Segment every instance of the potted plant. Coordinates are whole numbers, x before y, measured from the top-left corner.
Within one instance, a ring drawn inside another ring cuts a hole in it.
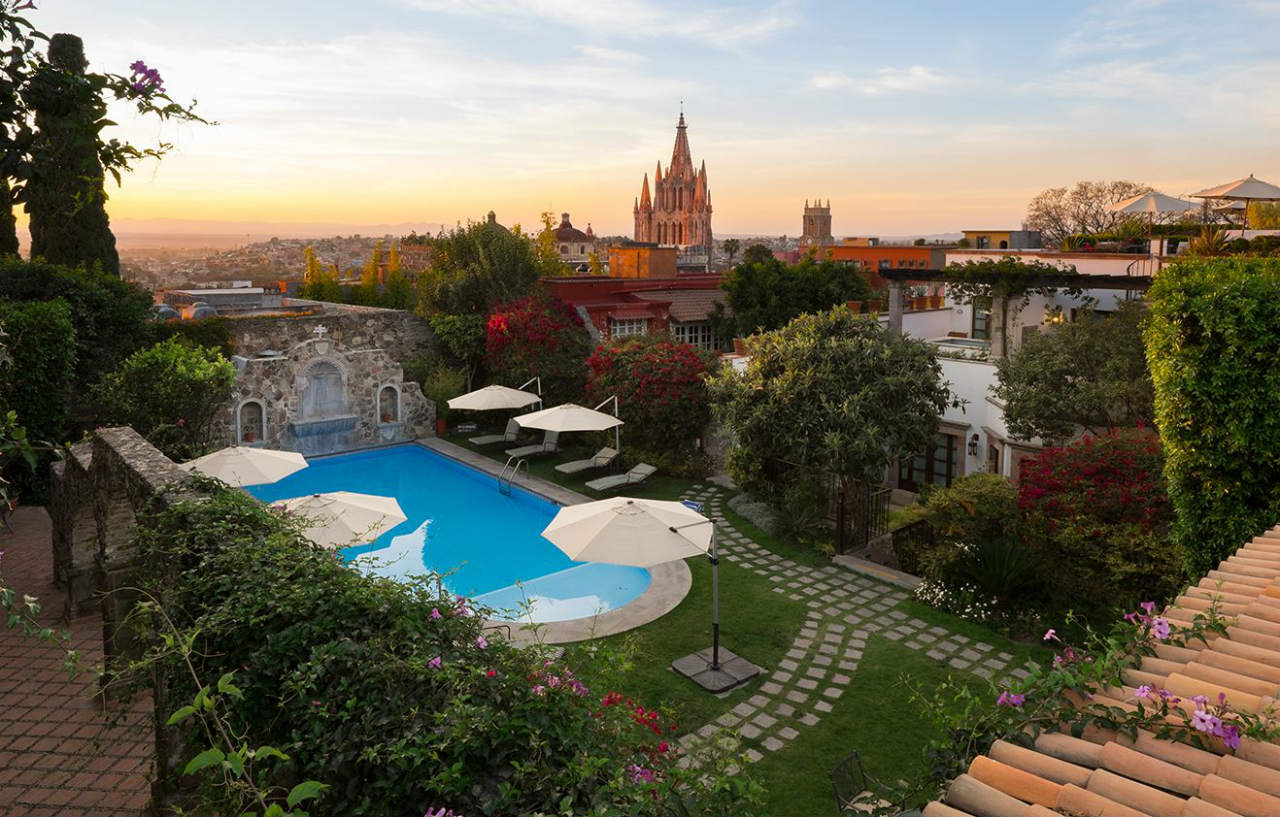
[[[242,437],[243,442],[249,443],[253,443],[256,438],[256,434],[251,430],[247,430],[243,432]]]

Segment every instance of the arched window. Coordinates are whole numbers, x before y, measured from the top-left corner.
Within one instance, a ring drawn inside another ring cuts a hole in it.
[[[379,390],[378,401],[379,420],[383,423],[394,423],[399,421],[400,409],[400,394],[394,385],[386,385]]]
[[[237,414],[237,439],[239,443],[254,443],[264,439],[265,425],[265,415],[263,404],[256,400],[246,400],[239,408]]]

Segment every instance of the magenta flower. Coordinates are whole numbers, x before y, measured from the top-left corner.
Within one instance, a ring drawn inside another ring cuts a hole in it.
[[[587,687],[578,680],[574,679],[571,685],[572,690],[580,697],[585,696],[589,691]]]
[[[1152,697],[1153,693],[1153,689],[1151,686],[1143,684],[1136,689],[1134,694],[1136,698],[1143,698],[1148,699]]]
[[[476,647],[482,650],[487,648],[488,643],[482,635],[476,637],[475,643]]]
[[[442,616],[437,607],[433,607],[429,617],[433,620],[439,620]]]
[[[651,783],[656,779],[653,770],[639,766],[635,764],[632,764],[627,767],[631,780],[634,784]]]
[[[1021,708],[1025,702],[1026,698],[1025,694],[1011,693],[1006,691],[1001,693],[997,701],[997,706],[1013,708]]]
[[[1221,727],[1217,733],[1227,747],[1234,750],[1239,747],[1241,740],[1240,730],[1238,726],[1232,725],[1227,725]]]
[[[1170,626],[1168,621],[1162,617],[1156,617],[1152,623],[1152,631],[1156,638],[1160,640],[1165,640],[1169,638],[1170,634]]]
[[[1140,604],[1140,607],[1149,615],[1153,614],[1155,607],[1155,603],[1151,601],[1145,601]]]
[[[542,684],[535,684],[532,688],[532,692],[536,695],[541,696],[545,693],[546,689]]]
[[[1192,726],[1199,731],[1213,734],[1215,730],[1215,721],[1217,721],[1217,727],[1221,728],[1221,721],[1201,709],[1197,709],[1193,714],[1191,720]]]
[[[442,660],[440,656],[436,656],[428,662],[428,667],[432,669],[437,669],[441,668]]]
[[[1204,695],[1195,695],[1192,699],[1198,706],[1202,708],[1206,706],[1208,702],[1208,697]]]
[[[1057,635],[1055,629],[1051,628],[1045,632],[1042,640],[1047,641],[1060,641],[1060,639]]]

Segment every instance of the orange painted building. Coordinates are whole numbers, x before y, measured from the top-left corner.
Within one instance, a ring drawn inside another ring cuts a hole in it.
[[[609,276],[615,278],[675,278],[677,274],[677,249],[673,246],[665,247],[650,243],[641,243],[637,242],[609,247]]]
[[[872,246],[853,246],[841,244],[825,248],[827,257],[834,261],[856,263],[860,269],[868,274],[868,279],[873,289],[879,289],[887,285],[885,280],[876,273],[885,270],[914,269],[941,269],[945,264],[945,248],[940,246],[880,245]]]

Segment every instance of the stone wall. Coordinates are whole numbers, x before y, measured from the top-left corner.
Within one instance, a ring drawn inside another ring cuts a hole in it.
[[[328,338],[350,348],[375,348],[384,350],[392,359],[401,364],[422,354],[435,354],[438,350],[434,335],[427,320],[408,311],[349,305],[330,305],[325,314],[226,317],[235,354],[249,358],[262,357],[267,350],[284,351],[313,338],[316,327],[323,325],[329,330]]]

